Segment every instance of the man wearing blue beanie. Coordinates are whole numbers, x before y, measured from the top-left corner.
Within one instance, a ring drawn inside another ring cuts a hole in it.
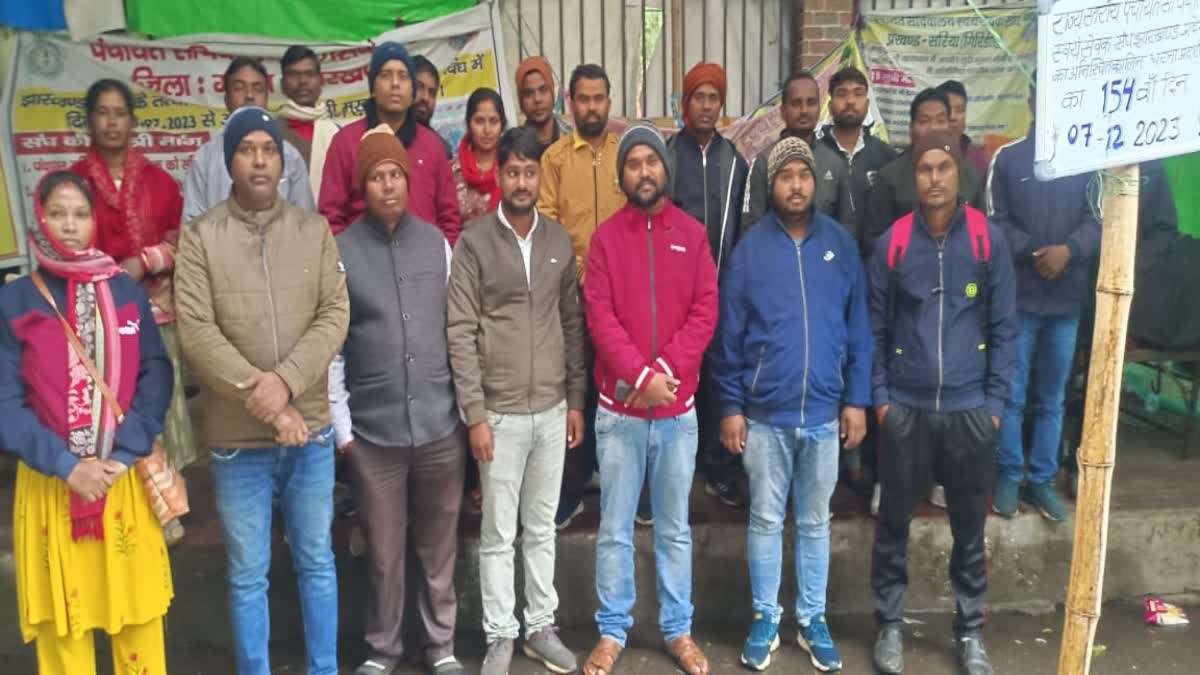
[[[279,187],[286,168],[300,167],[302,185],[307,189],[302,160],[292,162],[274,119],[262,108],[250,105],[234,112],[220,138],[220,174],[232,185],[225,199],[181,228],[174,278],[178,326],[182,351],[199,379],[216,505],[225,543],[233,655],[238,675],[270,674],[268,581],[273,504],[276,500],[296,568],[309,675],[337,675],[338,589],[330,531],[333,515],[334,456],[326,370],[346,339],[350,313],[344,272],[336,242],[322,216],[286,201]]]
[[[371,97],[365,102],[365,118],[346,125],[334,136],[327,154],[318,200],[319,211],[327,218],[334,233],[339,234],[362,216],[366,208],[357,168],[359,142],[366,133],[381,124],[387,124],[403,144],[410,162],[408,212],[440,229],[452,246],[456,241],[462,222],[454,176],[443,141],[434,131],[419,123],[413,109],[416,87],[416,62],[405,47],[397,42],[388,41],[375,46],[368,69],[368,89]]]
[[[209,141],[199,148],[193,157],[184,186],[184,203],[182,218],[185,223],[196,219],[228,198],[232,184],[226,159],[228,143],[224,138],[227,129],[213,133]],[[246,57],[237,57],[231,62],[224,75],[224,97],[227,110],[231,114],[225,122],[231,124],[242,108],[254,107],[265,113],[268,96],[268,79],[266,70],[259,61]],[[307,211],[316,211],[315,202],[309,182],[307,164],[299,151],[289,143],[282,141],[277,130],[275,136],[283,161],[283,171],[277,190],[286,201]]]
[[[246,136],[255,131],[266,131],[274,141],[277,148],[282,148],[284,143],[277,123],[271,115],[263,108],[256,106],[248,106],[236,110],[229,118],[223,133],[224,159],[227,171],[231,171],[231,165],[234,155],[242,141]],[[287,168],[286,158],[282,158],[283,168]]]

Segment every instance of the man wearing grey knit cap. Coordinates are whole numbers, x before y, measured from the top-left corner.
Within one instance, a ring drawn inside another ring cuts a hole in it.
[[[666,146],[657,130],[645,121],[628,127],[619,144],[617,169],[628,203],[601,225],[591,240],[584,283],[587,317],[596,354],[594,377],[600,396],[595,422],[601,481],[601,517],[597,540],[596,589],[600,605],[595,618],[601,636],[584,667],[584,675],[609,675],[625,644],[635,600],[633,527],[639,496],[647,476],[655,525],[654,542],[661,633],[681,669],[689,675],[708,675],[709,663],[690,635],[693,611],[691,600],[692,552],[688,508],[699,433],[694,405],[702,358],[717,325],[717,273],[704,227],[666,197],[669,175]]]
[[[830,533],[830,502],[838,477],[839,441],[854,449],[865,435],[865,409],[871,402],[870,376],[874,345],[867,304],[867,283],[856,240],[844,227],[812,206],[816,190],[814,153],[806,141],[790,136],[777,142],[766,162],[771,204],[757,226],[746,232],[727,264],[721,287],[721,327],[717,338],[714,374],[721,396],[721,441],[730,454],[742,455],[749,479],[751,512],[748,540],[753,620],[741,657],[742,663],[755,670],[765,670],[777,645],[783,610],[778,601],[781,578],[783,531],[790,491],[795,525],[798,643],[819,671],[838,671],[842,664],[825,619]]]

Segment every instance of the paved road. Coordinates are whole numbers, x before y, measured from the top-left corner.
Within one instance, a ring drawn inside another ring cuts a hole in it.
[[[1144,626],[1139,599],[1107,605],[1096,642],[1106,648],[1093,659],[1092,675],[1115,675],[1119,673],[1188,674],[1197,672],[1200,654],[1199,626],[1162,628]],[[999,613],[992,616],[985,635],[998,675],[1051,675],[1055,672],[1062,625],[1061,615],[1027,615]],[[958,675],[949,634],[951,617],[944,615],[921,615],[907,627],[906,673],[921,675]],[[830,623],[842,649],[846,674],[873,674],[870,651],[875,632],[869,616],[833,616]],[[657,643],[657,633],[653,628],[637,627],[631,640],[631,645],[617,665],[616,675],[667,675],[678,671]],[[738,664],[738,648],[744,636],[740,627],[701,627],[696,631],[713,664],[713,673],[744,675],[747,671]],[[226,655],[199,648],[172,648],[169,655],[171,675],[227,675],[234,672]],[[768,672],[780,674],[816,673],[794,642],[795,626],[786,624],[783,633],[785,642]],[[274,650],[275,674],[304,674],[302,650],[294,645]],[[479,634],[465,634],[460,640],[460,649],[469,673],[477,673],[482,651]],[[36,672],[31,650],[22,654],[0,656],[3,672],[15,675]],[[595,634],[587,630],[565,630],[563,639],[584,656]],[[511,675],[544,675],[545,671],[519,655],[514,659]],[[414,663],[400,671],[404,675],[420,675],[424,670]],[[353,673],[353,653],[347,653],[343,674]],[[1200,601],[1183,604],[1200,620]],[[99,673],[109,673],[106,655]]]

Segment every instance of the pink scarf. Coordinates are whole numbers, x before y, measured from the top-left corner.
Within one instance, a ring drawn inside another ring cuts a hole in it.
[[[108,280],[123,271],[111,257],[94,248],[95,230],[85,250],[74,252],[65,248],[48,227],[41,203],[35,196],[37,227],[30,230],[29,236],[31,247],[41,269],[67,281],[67,302],[62,311],[103,378],[114,392],[118,391],[120,367],[118,320]],[[66,393],[68,451],[85,461],[106,460],[110,456],[117,427],[117,418],[92,380],[79,357],[67,341],[68,389]],[[88,503],[73,491],[69,497],[73,540],[86,538],[103,539],[104,498]]]
[[[481,171],[476,158],[470,146],[469,136],[464,135],[459,144],[459,163],[465,183],[475,192],[489,197],[488,212],[494,211],[498,206],[501,195],[497,179],[498,171],[495,163],[486,173]]]

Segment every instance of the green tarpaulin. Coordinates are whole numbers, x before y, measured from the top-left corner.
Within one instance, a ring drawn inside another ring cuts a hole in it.
[[[1165,159],[1164,163],[1176,208],[1180,232],[1200,240],[1200,168],[1200,152]]]
[[[246,34],[285,39],[316,41],[357,41],[375,37],[398,26],[416,23],[464,10],[476,4],[474,0],[204,0],[194,2],[179,2],[175,0],[126,0],[127,21],[129,30],[157,37],[212,33]]]

